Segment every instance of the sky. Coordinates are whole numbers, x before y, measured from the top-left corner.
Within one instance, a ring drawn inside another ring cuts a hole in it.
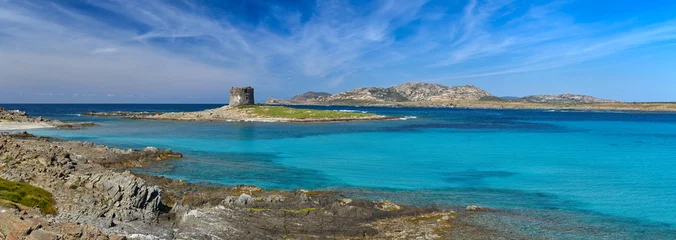
[[[474,84],[498,96],[521,96],[539,94],[575,93],[625,101],[676,101],[676,0],[566,0],[544,1],[494,0],[383,0],[379,1],[337,0],[299,1],[289,0],[266,1],[260,0],[150,0],[146,1],[124,0],[0,0],[0,102],[9,103],[227,103],[230,86],[255,86],[257,102],[270,97],[285,99],[306,91],[323,91],[335,93],[359,87],[381,86],[386,87],[412,81],[454,85]]]

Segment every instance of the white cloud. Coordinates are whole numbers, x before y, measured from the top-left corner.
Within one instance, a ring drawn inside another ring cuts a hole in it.
[[[106,48],[97,48],[92,51],[92,54],[100,54],[113,53],[118,52],[118,48],[108,47]]]
[[[214,94],[232,85],[247,84],[285,89],[290,85],[338,88],[355,80],[372,80],[364,76],[376,76],[383,69],[391,70],[388,75],[411,76],[409,80],[443,80],[490,76],[555,68],[604,56],[628,49],[658,42],[676,40],[676,22],[669,21],[647,26],[621,26],[607,32],[608,23],[582,24],[560,10],[563,3],[558,1],[542,5],[533,5],[517,12],[513,9],[524,6],[509,0],[470,0],[460,9],[426,9],[427,0],[409,0],[377,1],[367,6],[352,6],[348,0],[318,0],[312,14],[301,22],[302,13],[273,7],[268,17],[279,23],[281,29],[272,29],[262,22],[252,25],[235,24],[194,1],[144,1],[104,0],[87,2],[112,13],[125,21],[114,21],[69,7],[60,1],[50,4],[28,1],[0,1],[0,82],[4,89],[33,87],[45,91],[66,86],[116,92],[118,96],[132,95],[139,96],[151,91],[157,94],[195,96],[202,94]],[[410,31],[405,39],[397,39],[395,32],[406,26]],[[107,96],[108,92],[100,92],[99,96]]]

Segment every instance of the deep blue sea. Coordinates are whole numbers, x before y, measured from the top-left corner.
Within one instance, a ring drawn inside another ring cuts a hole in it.
[[[21,109],[32,115],[65,120],[94,121],[102,126],[77,131],[48,129],[28,131],[34,134],[94,142],[122,148],[142,148],[146,146],[169,148],[184,153],[185,159],[168,162],[161,166],[138,171],[194,182],[207,182],[227,185],[248,184],[270,189],[334,189],[356,197],[393,200],[413,205],[438,207],[476,205],[513,211],[519,220],[497,218],[485,221],[514,227],[541,236],[568,239],[676,239],[676,113],[548,111],[542,110],[485,110],[357,107],[310,107],[318,109],[363,111],[387,115],[415,117],[404,120],[318,124],[150,121],[77,116],[87,111],[192,111],[220,107],[215,105],[32,105],[0,104],[7,109]]]

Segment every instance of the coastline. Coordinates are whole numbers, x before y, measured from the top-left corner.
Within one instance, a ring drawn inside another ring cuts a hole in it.
[[[428,192],[412,192],[408,195],[397,192],[374,193],[372,189],[332,189],[288,190],[262,189],[252,186],[216,185],[176,180],[129,171],[139,168],[172,166],[167,161],[183,161],[178,154],[151,147],[135,145],[136,150],[124,150],[86,142],[66,141],[45,137],[36,137],[26,133],[16,133],[11,136],[0,136],[0,178],[7,177],[14,181],[23,181],[48,190],[57,197],[58,216],[48,216],[27,208],[19,209],[0,207],[0,217],[11,222],[11,226],[0,224],[0,233],[25,231],[12,227],[22,224],[29,226],[43,225],[37,233],[49,232],[64,237],[76,222],[76,228],[113,239],[119,238],[152,239],[214,239],[214,235],[226,239],[279,239],[284,237],[294,239],[320,238],[341,239],[408,239],[420,237],[430,239],[493,239],[497,238],[522,239],[557,239],[578,238],[593,239],[614,236],[618,238],[634,238],[638,232],[647,231],[660,239],[669,239],[672,234],[639,222],[624,223],[612,216],[591,215],[592,222],[577,223],[582,213],[571,209],[527,209],[464,207],[482,201],[452,202],[443,205],[425,204],[415,201],[416,195],[435,194]],[[578,230],[563,233],[558,230],[563,225],[574,227]],[[442,192],[452,200],[458,193]],[[595,222],[613,222],[610,227]],[[617,225],[627,229],[615,233]],[[142,189],[140,195],[128,189]],[[106,143],[117,146],[116,141]],[[46,225],[50,221],[60,224]],[[88,235],[82,239],[96,238]],[[518,226],[527,226],[526,231]]]
[[[115,117],[122,117],[123,119],[146,120],[198,121],[214,122],[218,121],[227,122],[268,122],[291,123],[319,123],[342,122],[363,121],[386,120],[398,119],[400,117],[392,116],[386,116],[371,114],[334,112],[321,110],[297,109],[289,108],[280,106],[275,108],[283,108],[284,113],[290,111],[294,111],[289,117],[282,114],[274,114],[264,115],[269,110],[276,107],[267,106],[253,105],[254,106],[232,107],[226,106],[219,108],[193,112],[170,112],[166,113],[134,112],[90,112],[82,114],[82,116]],[[262,109],[265,111],[256,111]],[[276,111],[281,109],[272,109]]]
[[[6,122],[0,121],[0,131],[13,131],[24,130],[39,129],[50,128],[54,128],[55,126],[45,123],[36,123],[14,122]]]
[[[292,102],[266,103],[270,105],[291,106],[320,106],[373,107],[412,108],[445,108],[468,109],[490,109],[529,110],[563,110],[586,111],[621,111],[644,112],[676,112],[676,103],[538,103],[486,101],[439,101],[427,102],[423,101],[419,102],[376,102],[354,101],[348,102]]]
[[[147,239],[208,239],[214,236],[226,239],[237,238],[276,239],[284,237],[303,238],[308,236],[350,239],[366,237],[379,238],[408,238],[422,237],[436,239],[448,236],[453,221],[463,215],[483,210],[475,207],[468,210],[450,211],[428,208],[407,207],[385,200],[375,201],[346,198],[337,193],[328,191],[290,191],[264,190],[254,186],[214,187],[133,173],[127,170],[171,159],[182,158],[180,153],[150,147],[140,150],[123,150],[85,142],[50,140],[25,133],[13,134],[0,134],[0,177],[10,181],[22,181],[51,192],[56,200],[57,215],[45,215],[36,210],[14,210],[1,207],[3,219],[9,219],[0,224],[0,231],[20,237],[40,237],[18,226],[41,224],[41,222],[57,221],[61,224],[39,227],[39,233],[55,236],[69,234],[71,223],[85,223],[79,228],[85,228],[99,236],[115,239],[133,238],[143,236]]]
[[[10,131],[34,129],[49,128],[72,129],[81,129],[81,128],[97,126],[97,124],[90,122],[65,122],[57,120],[46,119],[41,117],[32,117],[23,111],[15,110],[6,110],[0,106],[0,131]]]

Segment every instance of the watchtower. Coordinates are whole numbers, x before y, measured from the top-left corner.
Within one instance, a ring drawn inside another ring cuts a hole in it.
[[[230,89],[230,97],[229,106],[234,107],[246,105],[251,105],[255,104],[254,101],[254,90],[255,89],[250,86],[246,86],[248,87],[239,88],[233,87]]]

